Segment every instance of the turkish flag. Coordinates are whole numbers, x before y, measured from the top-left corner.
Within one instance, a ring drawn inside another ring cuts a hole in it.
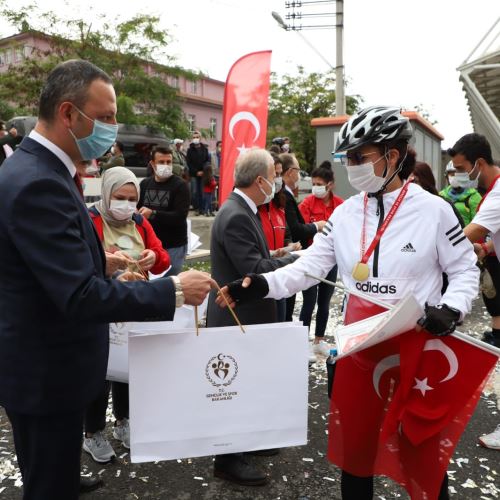
[[[269,87],[270,83],[270,71],[271,51],[262,51],[246,55],[239,59],[231,68],[226,81],[224,98],[223,113],[222,151],[220,171],[219,206],[223,203],[233,189],[234,183],[234,169],[237,158],[240,154],[253,147],[265,148],[266,143]]]
[[[363,477],[378,475],[388,476],[405,487],[412,499],[432,500],[437,498],[450,459],[461,435],[474,410],[484,385],[497,360],[496,356],[452,336],[437,337],[425,332],[410,331],[338,361],[332,395],[328,455],[330,460],[351,474]],[[351,295],[345,316],[353,323],[384,310]],[[363,301],[369,307],[364,310]]]

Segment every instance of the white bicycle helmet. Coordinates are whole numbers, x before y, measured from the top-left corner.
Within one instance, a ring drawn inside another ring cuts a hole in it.
[[[382,144],[399,140],[404,140],[408,141],[413,135],[413,131],[408,118],[402,116],[400,108],[391,106],[371,106],[357,113],[341,128],[337,141],[335,153],[352,150],[368,144]]]

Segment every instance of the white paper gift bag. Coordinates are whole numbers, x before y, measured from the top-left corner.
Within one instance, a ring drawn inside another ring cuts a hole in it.
[[[276,323],[272,324],[245,326],[245,334],[237,327],[213,328],[202,329],[197,337],[194,329],[163,332],[148,331],[144,328],[131,332],[129,342],[131,451],[132,462],[154,461],[239,452],[269,448],[304,445],[307,441],[308,355],[308,329],[296,323]]]
[[[194,307],[185,305],[175,311],[174,321],[165,322],[134,322],[114,323],[110,324],[109,337],[110,335],[110,347],[106,380],[128,383],[128,343],[130,331],[143,328],[149,331],[163,331],[182,328],[187,328],[194,325]],[[205,314],[208,302],[208,297],[198,309],[198,313],[200,318]]]

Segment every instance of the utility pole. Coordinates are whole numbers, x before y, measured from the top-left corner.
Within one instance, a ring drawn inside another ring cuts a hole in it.
[[[292,22],[287,25],[277,12],[272,12],[272,16],[282,29],[294,31],[308,44],[331,69],[335,69],[336,87],[335,86],[336,98],[336,116],[346,115],[345,82],[344,78],[343,45],[344,11],[344,0],[311,0],[307,1],[294,0],[290,1],[285,1],[285,8],[292,11],[286,13],[286,19]],[[301,31],[307,29],[332,29],[336,29],[336,64],[334,68],[323,55],[302,35]],[[335,24],[309,24],[305,25],[299,24],[295,21],[305,18],[321,19],[335,17]],[[335,13],[330,11],[324,12],[313,12],[303,13],[295,9],[306,7],[319,7],[335,4]]]
[[[344,4],[343,0],[336,0],[336,116],[345,115],[346,111],[345,85],[344,80],[343,48],[343,33],[344,25],[343,12]]]

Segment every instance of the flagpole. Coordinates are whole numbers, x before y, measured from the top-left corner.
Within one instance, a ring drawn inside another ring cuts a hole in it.
[[[363,299],[390,310],[394,308],[395,305],[384,302],[361,292],[350,290],[344,285],[338,282],[334,282],[312,275],[308,273],[304,273],[305,276],[335,287],[339,288],[350,294],[357,296]],[[451,335],[467,343],[475,346],[500,358],[500,348],[498,348],[466,334],[455,330]]]

